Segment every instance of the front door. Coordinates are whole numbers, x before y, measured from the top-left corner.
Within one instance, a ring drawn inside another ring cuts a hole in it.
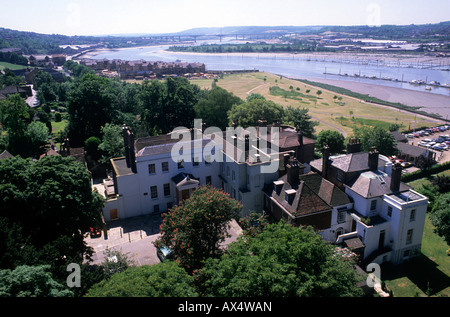
[[[380,250],[384,247],[385,231],[386,230],[382,230],[381,232],[380,230],[379,242],[378,249]]]
[[[188,199],[190,196],[190,190],[188,189],[184,190],[182,190],[182,200]]]

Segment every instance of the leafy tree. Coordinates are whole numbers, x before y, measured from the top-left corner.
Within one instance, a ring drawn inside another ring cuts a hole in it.
[[[324,130],[320,132],[316,141],[316,146],[319,151],[323,150],[324,145],[328,145],[330,149],[330,153],[337,154],[335,153],[340,153],[344,150],[345,146],[344,143],[345,139],[343,135],[337,131],[333,130]]]
[[[8,269],[4,270],[0,270],[0,297],[73,297],[73,292],[67,289],[61,284],[54,280],[50,271],[50,265],[41,265],[39,266],[18,266],[12,271]]]
[[[433,177],[432,184],[438,187],[439,191],[439,192],[444,193],[450,192],[450,176],[446,175],[437,175]]]
[[[91,157],[92,157],[93,160],[98,160],[100,157],[99,145],[101,144],[101,140],[99,138],[95,137],[89,137],[85,142],[85,148],[84,146],[87,155]]]
[[[251,98],[251,100],[244,103],[238,104],[234,104],[231,109],[228,113],[228,119],[230,127],[235,121],[239,126],[246,128],[253,126],[258,126],[258,120],[263,119],[270,123],[276,120],[280,120],[284,116],[284,111],[283,107],[271,101],[259,98]]]
[[[194,107],[196,116],[196,118],[201,118],[206,125],[207,126],[213,126],[218,127],[224,131],[228,125],[227,113],[231,109],[234,104],[242,103],[242,100],[238,97],[235,96],[224,89],[219,87],[215,87],[215,88],[208,92],[205,97],[200,100]]]
[[[93,286],[86,295],[88,297],[193,297],[198,296],[193,285],[193,278],[187,274],[185,270],[179,266],[176,262],[171,261],[167,261],[150,266],[146,265],[135,267],[131,267],[121,273],[114,274],[110,279],[101,282]]]
[[[133,264],[128,258],[128,256],[119,251],[115,250],[111,250],[107,248],[104,252],[105,258],[102,264],[104,270],[104,274],[106,278],[108,278],[117,273],[123,272]]]
[[[208,185],[196,189],[192,194],[190,198],[183,201],[164,215],[164,219],[160,229],[162,234],[154,244],[159,247],[166,246],[170,248],[174,254],[176,261],[180,263],[182,267],[189,271],[200,268],[205,259],[212,256],[218,256],[220,252],[219,244],[224,241],[227,235],[228,223],[235,217],[237,212],[242,206],[239,202],[231,198],[224,192]]]
[[[168,78],[163,82],[154,80],[150,82],[145,82],[138,97],[140,106],[143,110],[141,117],[141,121],[146,128],[147,132],[154,135],[163,133],[167,133],[179,126],[183,126],[188,127],[192,126],[195,115],[194,106],[198,101],[199,87],[194,85],[191,85],[187,79],[179,77],[180,78]]]
[[[49,130],[44,122],[34,121],[28,125],[27,128],[26,134],[29,141],[29,149],[32,155],[36,157],[40,154],[40,148],[47,143],[49,134]]]
[[[101,158],[101,162],[108,162],[112,158],[124,156],[124,141],[122,135],[122,127],[118,125],[106,124],[102,129],[103,136],[102,141],[98,148],[104,153]]]
[[[17,94],[8,96],[7,100],[0,101],[0,121],[3,127],[8,132],[7,141],[7,149],[14,155],[26,153],[27,149],[26,128],[27,122],[30,118],[30,115],[28,111],[28,106],[22,98]]]
[[[335,256],[333,251],[335,247],[328,244],[310,228],[304,228],[294,227],[283,222],[267,226],[262,232],[254,237],[247,236],[230,245],[226,253],[219,259],[207,259],[205,267],[195,275],[202,294],[206,296],[237,297],[314,297],[332,296],[334,297],[359,296],[363,293],[355,286],[358,281],[357,273],[353,269],[351,262],[344,261],[343,257]]]
[[[289,106],[285,110],[284,115],[282,119],[283,123],[293,125],[297,130],[301,130],[304,136],[312,138],[314,137],[315,130],[315,126],[319,124],[317,121],[312,121],[311,117],[308,113],[309,110],[305,108],[299,109],[301,108],[294,108]]]
[[[117,115],[117,105],[118,101],[116,92],[113,88],[109,79],[96,76],[92,74],[86,74],[75,82],[68,96],[68,107],[69,123],[68,130],[71,143],[75,146],[81,146],[86,139],[92,136],[101,137],[101,128],[107,123],[111,123]]]
[[[448,192],[440,195],[435,201],[432,210],[430,214],[430,219],[432,223],[435,227],[435,232],[445,240],[448,245],[450,245],[450,193]]]
[[[398,151],[396,146],[396,142],[392,134],[388,131],[380,127],[363,126],[359,128],[354,128],[353,133],[353,137],[361,140],[361,151],[370,151],[373,146],[382,154],[386,156],[390,156],[395,155]]]
[[[33,265],[51,263],[53,272],[57,275],[63,272],[66,277],[65,267],[69,262],[81,263],[80,255],[90,256],[89,249],[83,240],[83,233],[88,231],[90,227],[100,223],[100,213],[103,203],[103,199],[100,194],[92,191],[89,172],[83,165],[72,158],[64,158],[60,156],[47,156],[36,162],[16,157],[0,161],[0,217],[2,225],[0,235],[8,238],[7,244],[0,247],[16,246],[21,243],[26,253],[33,256],[25,257],[21,256],[21,249],[13,248],[6,257],[0,257],[4,262],[0,263],[0,267],[9,269],[11,264],[18,264],[13,258],[24,259],[22,264]]]

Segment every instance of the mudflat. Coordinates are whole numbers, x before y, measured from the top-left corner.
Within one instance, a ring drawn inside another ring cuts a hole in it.
[[[443,119],[450,116],[450,96],[443,95],[411,90],[407,89],[357,82],[331,79],[311,78],[310,80],[348,89],[358,93],[367,94],[374,97],[391,102],[398,102],[408,106],[419,107],[424,111],[428,113],[433,113],[441,115]]]

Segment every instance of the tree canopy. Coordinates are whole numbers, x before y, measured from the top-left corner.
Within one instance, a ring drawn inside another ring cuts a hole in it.
[[[283,222],[266,226],[262,232],[253,237],[247,236],[230,245],[226,253],[219,259],[210,258],[206,262],[204,268],[197,273],[198,284],[202,286],[202,292],[205,296],[238,297],[317,297],[331,296],[336,297],[359,296],[363,293],[355,286],[359,279],[353,268],[352,264],[333,252],[335,247],[328,244],[322,240],[321,236],[313,232],[312,228],[304,228],[294,227]]]
[[[187,274],[185,270],[179,266],[176,262],[170,261],[159,263],[151,266],[145,265],[137,267],[131,267],[123,272],[112,275],[110,279],[101,282],[93,286],[86,295],[88,297],[192,297],[197,296],[196,290],[193,286],[193,277]]]
[[[192,194],[190,198],[183,201],[164,215],[164,219],[160,229],[161,231],[161,236],[154,244],[160,247],[165,246],[170,248],[174,254],[175,260],[179,262],[181,266],[189,271],[200,268],[204,260],[211,256],[218,256],[220,253],[219,245],[226,238],[228,229],[228,224],[235,216],[242,206],[239,202],[230,198],[228,194],[211,186],[208,185],[197,188]]]
[[[373,146],[378,150],[380,154],[387,156],[391,156],[396,154],[397,152],[396,142],[394,137],[389,131],[384,129],[380,127],[363,126],[358,128],[354,128],[353,137],[360,139],[362,151],[370,151]]]
[[[89,250],[83,240],[83,233],[88,231],[90,227],[100,223],[100,211],[103,204],[103,200],[100,194],[92,191],[89,172],[83,165],[72,158],[64,158],[60,156],[47,156],[36,162],[18,157],[0,160],[0,238],[0,268],[13,268],[18,265],[28,265],[51,264],[53,269],[57,270],[66,263],[73,262],[77,263],[81,262],[80,255],[89,255]]]
[[[322,151],[324,146],[328,145],[331,154],[341,153],[344,149],[345,147],[344,143],[345,139],[343,135],[337,131],[333,130],[324,130],[320,132],[319,131],[318,137],[316,141],[316,146],[319,151]]]

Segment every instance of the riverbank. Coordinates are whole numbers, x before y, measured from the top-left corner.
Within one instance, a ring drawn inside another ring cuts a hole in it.
[[[420,107],[419,110],[440,115],[443,119],[450,118],[450,96],[446,96],[437,94],[432,94],[425,92],[416,91],[400,88],[365,83],[333,79],[313,78],[306,78],[309,80],[348,89],[358,93],[365,94],[390,102],[403,104],[407,106],[416,107]]]
[[[77,58],[94,58],[98,55],[110,52],[115,52],[125,50],[147,49],[152,47],[156,48],[154,52],[158,55],[163,53],[170,55],[210,56],[226,56],[231,57],[242,56],[246,56],[264,59],[282,59],[289,60],[296,59],[317,62],[330,62],[340,64],[350,64],[371,65],[393,67],[401,67],[425,69],[433,68],[436,69],[450,69],[450,57],[439,57],[421,54],[389,53],[346,52],[331,52],[295,53],[212,53],[190,52],[184,52],[170,51],[166,50],[170,45],[163,46],[150,46],[110,49],[105,48],[93,50],[79,56]],[[157,48],[163,48],[158,50]]]

